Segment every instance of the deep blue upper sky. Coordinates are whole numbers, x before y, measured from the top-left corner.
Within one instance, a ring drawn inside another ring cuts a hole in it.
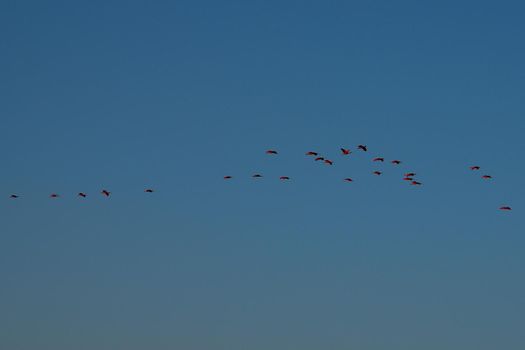
[[[362,349],[366,350],[523,349],[524,310],[524,156],[525,3],[517,1],[365,1],[3,1],[0,5],[0,145],[3,155],[0,176],[0,348],[13,350],[134,349]],[[320,151],[336,161],[333,167],[321,165],[303,156],[308,150]],[[425,185],[417,189],[399,180],[404,171],[416,171]],[[339,146],[354,148],[361,143],[368,144],[370,152],[340,157]],[[373,156],[403,159],[401,167],[371,164]],[[475,163],[495,178],[489,183],[467,169]],[[113,192],[109,200],[97,194],[104,187]],[[263,154],[268,147],[279,150],[277,158]],[[262,182],[249,178],[255,171],[266,175]],[[514,208],[509,214],[497,210],[504,203]],[[86,201],[74,197],[79,190],[89,193]],[[47,198],[52,191],[63,195],[58,201]],[[292,177],[290,183],[279,183],[280,174]],[[369,174],[375,169],[385,170],[380,178]],[[157,190],[152,196],[142,192],[147,186]],[[17,201],[7,199],[12,192],[23,196]],[[342,183],[344,176],[356,179],[353,184]],[[234,175],[234,181],[223,181],[223,175]]]

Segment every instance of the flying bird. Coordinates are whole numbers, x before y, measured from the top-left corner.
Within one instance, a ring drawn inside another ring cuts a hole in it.
[[[281,175],[280,180],[289,180],[291,179],[287,176],[282,176]]]
[[[79,191],[78,196],[85,198],[88,196],[84,193],[82,192],[81,191],[80,193]]]
[[[228,175],[223,177],[225,180],[232,179],[232,176]]]
[[[413,181],[413,178],[411,177],[404,177],[403,180],[408,181]]]
[[[326,159],[325,158],[324,163],[325,163],[329,165],[333,165],[333,161]]]
[[[377,157],[372,160],[375,162],[379,161],[380,162],[384,162],[384,158],[380,157]]]
[[[397,165],[401,164],[402,162],[399,160],[392,160],[391,163]]]
[[[353,179],[351,178],[346,178],[342,181],[351,182],[353,182]]]
[[[260,178],[263,176],[259,174],[255,174],[251,177],[256,178]]]
[[[492,179],[492,176],[488,175],[483,175],[482,178],[485,179]]]
[[[480,170],[480,166],[470,166],[470,170]]]
[[[378,175],[378,176],[382,174],[382,172],[378,171],[374,171],[373,174]]]
[[[277,151],[273,150],[267,150],[266,153],[267,154],[277,155],[278,153]]]
[[[145,192],[148,193],[152,193],[155,191],[152,189],[145,189],[144,193]]]
[[[315,161],[320,161],[324,160],[324,157],[319,157],[315,158]]]
[[[411,185],[422,185],[422,183],[417,181],[413,181],[412,180]]]
[[[350,149],[340,148],[341,151],[343,155],[349,155],[351,153]]]
[[[305,154],[308,156],[316,156],[319,154],[316,152],[310,151]]]
[[[102,194],[106,196],[107,197],[109,197],[111,192],[110,192],[106,190],[102,190],[101,193]]]
[[[363,150],[361,151],[365,151],[366,153],[367,149],[367,146],[365,145],[358,145],[357,148]]]
[[[412,177],[416,175],[416,173],[415,173],[409,172],[411,173],[407,173],[403,176],[408,177]]]
[[[57,198],[60,196],[58,194],[52,193],[50,196],[50,198]]]
[[[510,211],[513,209],[509,206],[503,206],[498,209],[506,211]]]
[[[14,199],[19,198],[19,196],[15,194],[11,194],[10,197],[10,198]]]

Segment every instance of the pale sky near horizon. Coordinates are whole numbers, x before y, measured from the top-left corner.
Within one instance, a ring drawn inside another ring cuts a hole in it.
[[[266,349],[461,350],[523,350],[525,240],[523,175],[525,71],[525,4],[518,1],[461,1],[447,2],[395,1],[4,1],[0,3],[0,120],[3,166],[0,175],[0,348],[12,350]],[[313,149],[334,160],[332,167],[319,164],[303,155]],[[338,148],[368,144],[370,152],[341,157]],[[416,171],[424,186],[412,188],[401,180],[403,172]],[[404,161],[399,167],[370,162],[375,155]],[[109,199],[98,194],[103,187],[113,192]],[[250,178],[255,171],[265,175],[259,182]],[[263,154],[269,148],[279,150],[277,157]],[[495,177],[491,182],[479,179],[485,172]],[[512,213],[498,210],[501,205],[512,205]],[[470,172],[469,165],[481,165],[481,172]],[[287,184],[277,180],[282,174],[292,178]],[[385,172],[380,178],[370,174],[376,168]],[[85,201],[75,197],[79,191],[89,194]],[[54,191],[62,196],[55,201],[48,197]],[[352,184],[342,182],[346,176],[356,179]],[[13,192],[22,196],[15,201],[8,198]]]

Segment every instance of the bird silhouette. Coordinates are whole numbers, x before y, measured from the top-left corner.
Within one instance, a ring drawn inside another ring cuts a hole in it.
[[[361,151],[365,151],[366,153],[367,149],[367,146],[365,145],[358,145],[357,148],[363,150]]]
[[[380,157],[377,157],[372,160],[375,162],[384,162],[384,158]]]
[[[232,176],[228,175],[223,177],[225,180],[232,179]]]
[[[310,151],[305,153],[307,154],[305,155],[310,156],[316,156],[319,154],[316,152]]]
[[[470,169],[473,170],[480,170],[480,166],[470,166]]]
[[[513,209],[509,206],[503,206],[499,208],[500,210],[509,211]]]
[[[400,160],[392,160],[391,163],[395,165],[398,165],[402,163]]]
[[[80,197],[86,198],[87,196],[85,193],[81,192],[79,192],[78,195]]]
[[[255,174],[251,176],[254,178],[262,178],[262,175],[258,174]]]
[[[152,193],[155,191],[152,189],[145,189],[144,192],[148,193]]]
[[[10,197],[10,198],[15,199],[19,198],[19,196],[15,194],[11,194]]]
[[[320,161],[324,160],[324,157],[319,157],[315,158],[315,161]]]
[[[109,197],[111,193],[111,192],[108,191],[104,189],[104,190],[101,191],[101,194],[107,197]]]
[[[324,163],[329,165],[333,165],[333,161],[326,159],[325,158]]]
[[[290,177],[286,176],[280,176],[280,180],[290,180]]]
[[[483,175],[482,178],[484,179],[488,179],[486,180],[491,179],[492,179],[492,176],[490,175]]]
[[[50,196],[50,198],[57,198],[60,196],[58,194],[54,193],[53,192]]]
[[[417,181],[413,181],[412,180],[411,185],[422,185],[422,183]]]
[[[408,181],[413,181],[413,178],[411,177],[404,177],[403,180]]]
[[[417,174],[415,173],[412,172],[404,174],[405,177],[413,177]]]
[[[273,150],[267,150],[266,153],[267,154],[277,155],[278,153],[277,151]]]
[[[341,151],[343,155],[348,155],[352,152],[351,151],[350,149],[340,148]]]
[[[353,182],[353,179],[351,178],[346,178],[342,181],[351,182]]]
[[[383,173],[379,171],[375,171],[372,173],[378,176],[382,174]]]

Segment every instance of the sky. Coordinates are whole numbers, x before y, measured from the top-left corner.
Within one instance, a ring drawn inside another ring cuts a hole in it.
[[[410,350],[523,348],[525,242],[523,173],[525,72],[524,3],[517,1],[82,1],[5,1],[0,2],[0,120],[2,159],[0,181],[0,347],[12,350],[265,349],[315,349]],[[335,160],[332,167],[316,163],[303,154],[313,149]],[[400,179],[405,171],[416,171],[424,186],[409,186]],[[339,147],[355,148],[359,144],[367,144],[370,152],[341,157]],[[374,156],[403,160],[401,166],[371,163]],[[480,180],[482,172],[494,176],[493,182]],[[274,158],[263,153],[270,148],[280,151]],[[113,192],[109,199],[98,194],[104,188]],[[470,172],[469,165],[481,165],[481,173]],[[512,205],[513,212],[498,211],[501,205]],[[260,182],[250,178],[255,171],[264,175]],[[75,197],[79,191],[89,194],[85,201]],[[378,178],[370,174],[377,168],[385,173]],[[281,175],[291,176],[289,183],[277,180]],[[62,196],[55,201],[48,197],[54,191]],[[8,198],[13,192],[21,196],[17,201]]]

